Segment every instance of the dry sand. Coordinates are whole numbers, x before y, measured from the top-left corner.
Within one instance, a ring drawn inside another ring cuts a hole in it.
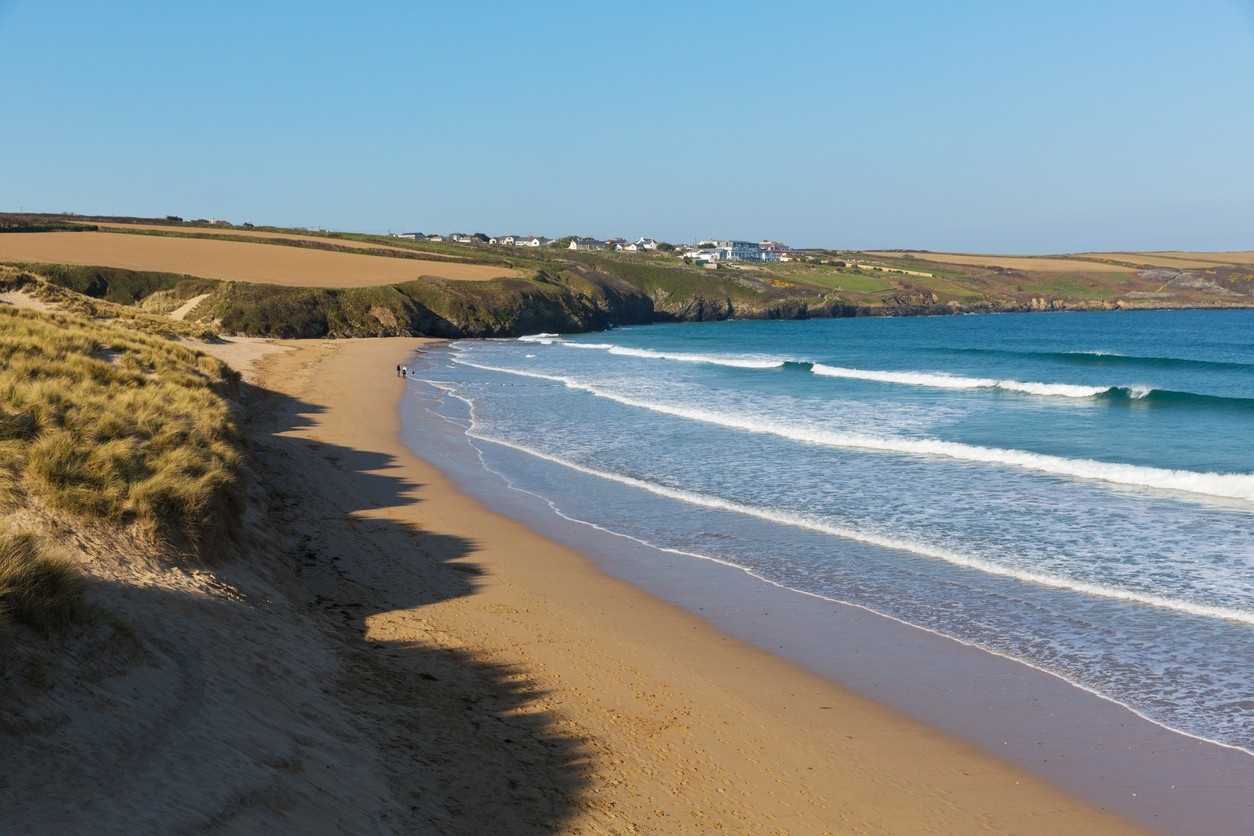
[[[485,509],[399,443],[398,406],[404,384],[391,373],[419,343],[416,339],[299,343],[294,352],[263,358],[261,379],[285,394],[286,427],[269,462],[298,503],[292,524],[330,581],[325,597],[348,610],[374,652],[370,677],[352,684],[390,723],[413,722],[416,738],[378,741],[403,774],[431,771],[445,795],[423,799],[435,821],[472,833],[508,809],[515,826],[568,832],[973,832],[1123,832],[1132,828],[961,742],[944,736],[716,631],[703,621],[600,572],[585,558]]]
[[[306,287],[358,287],[387,285],[425,277],[477,281],[516,275],[510,268],[376,256],[256,243],[101,232],[50,232],[46,233],[11,233],[0,235],[0,262],[11,261],[107,266],[136,270],[181,273],[205,278]]]
[[[235,551],[203,560],[151,559],[141,544],[64,527],[63,544],[89,566],[93,594],[119,618],[71,640],[60,668],[46,672],[46,690],[0,718],[0,832],[140,832],[699,833],[1125,833],[1135,829],[1019,770],[713,629],[705,621],[599,572],[586,558],[486,510],[400,443],[398,407],[406,384],[392,373],[423,341],[413,339],[287,342],[239,339],[206,347],[247,374],[242,404],[258,463],[245,530]]]
[[[47,303],[22,290],[0,292],[0,303],[7,304],[21,308],[46,312],[57,310],[56,306]]]
[[[190,299],[168,314],[168,318],[179,321],[185,320],[186,316],[202,302],[213,295],[207,293],[196,296]]]

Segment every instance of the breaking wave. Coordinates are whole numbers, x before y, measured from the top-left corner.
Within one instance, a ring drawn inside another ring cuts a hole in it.
[[[628,475],[596,469],[519,443],[485,435],[473,430],[469,434],[475,438],[504,446],[588,475],[612,481],[695,506],[741,514],[780,524],[945,561],[951,564],[995,575],[1101,597],[1130,601],[1198,616],[1217,618],[1254,625],[1254,612],[1104,584],[1090,582],[1056,574],[1031,571],[1005,566],[978,554],[964,554],[913,539],[886,535],[832,524],[816,516],[779,509],[758,507],[712,495],[663,485]]]
[[[642,399],[608,391],[601,387],[565,377],[480,364],[459,358],[456,362],[480,369],[546,380],[627,406],[685,419],[753,433],[767,434],[805,444],[897,454],[939,457],[962,461],[1023,469],[1071,478],[1143,488],[1181,492],[1254,503],[1254,474],[1200,472],[1063,457],[1020,450],[987,447],[957,442],[829,430],[810,424]]]
[[[1254,399],[1229,397],[1159,389],[1137,385],[1110,386],[1041,382],[967,376],[931,371],[898,371],[848,368],[807,361],[759,355],[740,355],[662,351],[609,344],[565,341],[557,334],[540,334],[528,337],[520,337],[520,341],[588,350],[599,350],[618,356],[764,370],[781,369],[798,372],[808,372],[821,377],[850,379],[901,385],[954,390],[972,390],[987,389],[1039,396],[1079,399],[1096,399],[1112,405],[1191,406],[1254,410]],[[1083,357],[1107,358],[1120,356],[1081,352],[1059,353],[1003,352],[981,349],[962,349],[966,352],[1017,354],[1026,356]],[[1206,361],[1181,360],[1181,364],[1238,366],[1242,364],[1217,364]],[[1168,358],[1125,358],[1129,360],[1176,363]]]

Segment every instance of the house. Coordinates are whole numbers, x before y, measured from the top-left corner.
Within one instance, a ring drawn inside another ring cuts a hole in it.
[[[636,252],[648,250],[657,250],[657,242],[653,239],[643,237],[632,243],[619,246],[618,249],[629,252]]]
[[[719,248],[727,251],[727,259],[733,261],[750,261],[773,262],[778,261],[778,254],[773,250],[766,250],[760,244],[746,241],[724,240],[718,240],[713,243]]]
[[[398,234],[394,237],[405,238],[415,240],[422,240],[426,238],[421,232],[407,232]]]
[[[436,242],[443,242],[446,240],[444,236],[437,234],[427,235],[426,238],[427,241]]]
[[[711,248],[696,248],[687,250],[682,253],[682,257],[692,259],[696,264],[714,263],[729,260],[729,249],[718,247]]]
[[[607,248],[607,242],[592,238],[573,238],[570,243],[568,249],[573,250],[603,250]]]
[[[543,236],[524,236],[517,239],[515,245],[526,247],[539,247],[548,245],[551,240]]]
[[[456,243],[471,244],[480,243],[480,239],[474,235],[472,235],[461,233],[453,233],[449,235],[449,240]]]

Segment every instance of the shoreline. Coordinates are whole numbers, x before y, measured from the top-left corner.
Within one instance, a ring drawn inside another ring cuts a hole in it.
[[[708,620],[609,575],[585,556],[466,496],[433,464],[413,454],[401,441],[400,406],[407,386],[395,379],[392,368],[430,340],[400,339],[283,344],[295,349],[263,357],[260,376],[293,400],[300,419],[275,441],[320,452],[359,489],[350,492],[321,464],[296,517],[323,502],[339,507],[362,547],[340,554],[335,571],[384,603],[363,619],[365,644],[385,650],[434,647],[518,678],[530,696],[493,720],[532,718],[531,743],[565,739],[577,754],[580,788],[545,802],[561,806],[557,831],[703,827],[820,832],[835,830],[908,831],[1136,832],[1135,825],[1055,788],[1032,774],[844,688],[782,657],[715,629]],[[387,537],[408,535],[407,553],[364,555],[383,535],[360,536],[385,525]],[[480,764],[460,765],[470,775]]]
[[[406,396],[407,441],[419,440],[435,453],[427,456],[463,489],[499,513],[518,519],[589,558],[603,571],[700,616],[715,629],[792,662],[834,684],[961,739],[1097,805],[1166,832],[1186,832],[1205,821],[1209,832],[1241,832],[1254,810],[1242,787],[1254,786],[1254,757],[1244,750],[1170,729],[1118,702],[1037,667],[867,609],[777,585],[730,564],[673,553],[555,514],[543,499],[508,487],[499,476],[483,467],[476,446],[458,437],[460,429],[420,403],[438,396],[430,393]],[[458,444],[472,452],[457,456]]]

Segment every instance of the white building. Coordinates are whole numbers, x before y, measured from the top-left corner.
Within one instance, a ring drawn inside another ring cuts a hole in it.
[[[569,250],[604,250],[607,246],[606,242],[597,239],[589,238],[573,238],[568,248]]]
[[[630,252],[636,252],[648,250],[657,250],[657,242],[653,239],[643,237],[632,243],[623,245],[619,247],[620,250]]]
[[[710,247],[691,249],[682,253],[686,257],[704,261],[776,262],[780,259],[778,253],[772,249],[765,249],[759,244],[753,242],[730,240],[713,240]]]
[[[729,260],[730,255],[729,250],[719,247],[711,248],[696,248],[687,250],[682,253],[683,257],[692,259],[698,262],[716,262]]]
[[[778,255],[772,250],[764,250],[760,244],[746,241],[716,241],[717,246],[728,250],[728,259],[734,261],[756,261],[765,262],[778,260]]]

